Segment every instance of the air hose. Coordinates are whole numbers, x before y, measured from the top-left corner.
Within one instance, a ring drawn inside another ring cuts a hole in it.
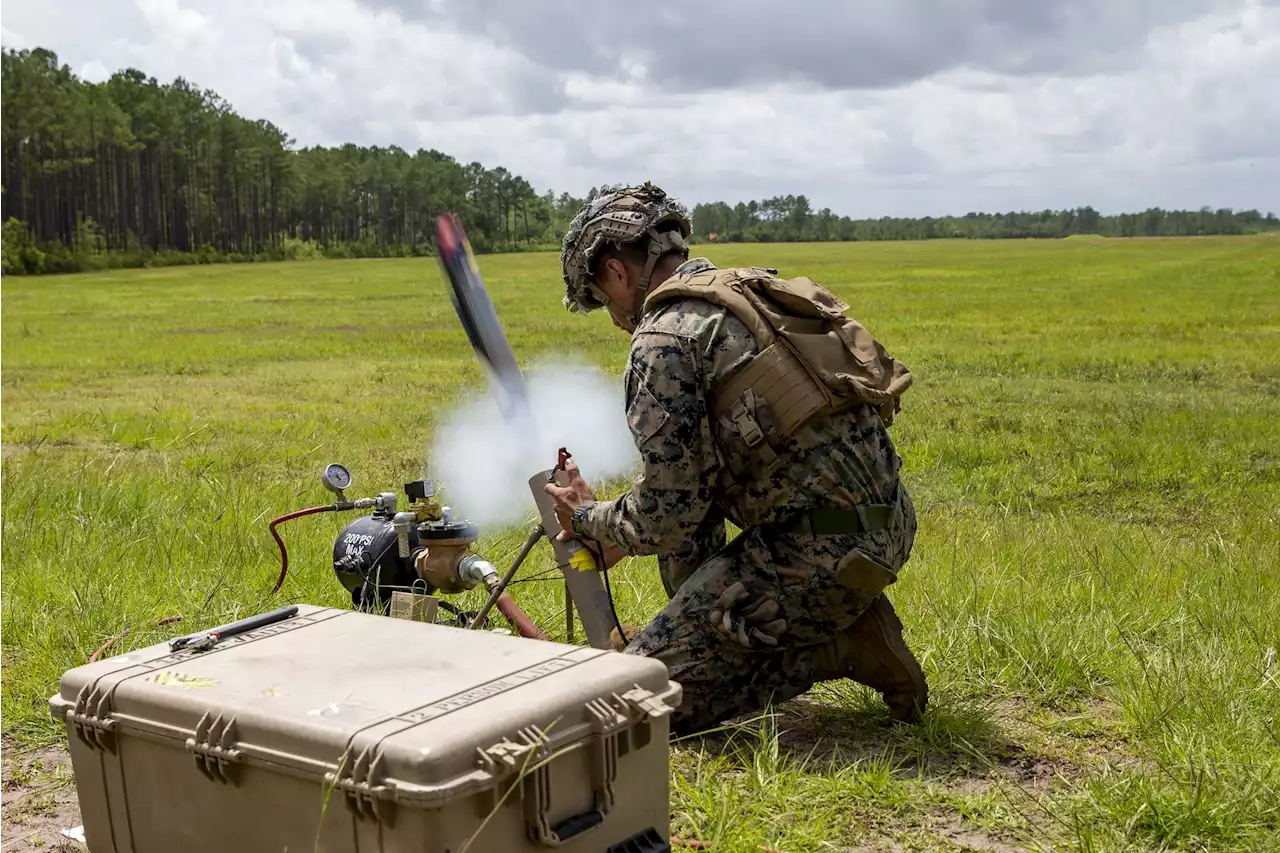
[[[504,593],[496,600],[496,607],[511,623],[522,637],[544,640],[550,639],[517,604],[511,597]]]
[[[288,559],[286,546],[275,529],[278,524],[301,517],[319,513],[339,510],[340,506],[335,505],[324,505],[291,512],[276,518],[270,522],[269,529],[279,547],[281,555],[281,570],[278,578],[270,594],[274,594],[280,589],[285,579],[288,568]]]

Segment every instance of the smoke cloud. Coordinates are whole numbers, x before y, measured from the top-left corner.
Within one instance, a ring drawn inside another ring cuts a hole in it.
[[[537,512],[527,481],[536,473],[555,466],[559,447],[566,447],[590,483],[633,473],[640,462],[626,422],[622,386],[593,366],[555,359],[541,361],[526,373],[532,423],[518,426],[503,418],[493,394],[473,393],[455,404],[437,428],[431,444],[427,475],[435,481],[457,515],[469,517],[484,532],[517,524]]]

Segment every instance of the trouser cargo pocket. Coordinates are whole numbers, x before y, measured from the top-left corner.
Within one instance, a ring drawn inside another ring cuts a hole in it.
[[[834,578],[838,586],[846,590],[867,593],[867,601],[872,600],[888,586],[896,582],[897,574],[888,565],[861,549],[855,549],[840,560],[836,568]]]

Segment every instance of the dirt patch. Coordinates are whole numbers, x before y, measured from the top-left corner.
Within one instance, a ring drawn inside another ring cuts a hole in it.
[[[894,836],[886,835],[864,838],[853,844],[827,842],[822,845],[822,849],[837,853],[917,853],[939,851],[950,853],[1023,853],[1040,848],[1022,845],[1017,840],[1003,834],[993,833],[967,823],[956,815],[940,812],[928,815],[922,823],[909,827],[901,827]]]
[[[995,836],[983,830],[967,824],[957,816],[947,813],[940,813],[928,822],[928,830],[937,838],[958,849],[983,853],[1025,853],[1031,848],[1017,844],[1013,838]]]
[[[32,439],[7,442],[0,446],[4,460],[20,454],[24,455],[35,454],[45,446],[56,447],[65,447],[73,444],[71,439],[59,439],[49,443],[47,435]]]
[[[52,450],[71,453],[90,453],[104,457],[128,454],[158,454],[160,450],[139,447],[118,443],[112,443],[93,440],[82,440],[63,437],[50,441],[46,435],[38,438],[5,443],[0,448],[5,460],[17,457],[24,457],[36,455],[44,451]]]
[[[1133,772],[1142,771],[1142,761],[1133,751],[1124,734],[1123,714],[1117,706],[1102,699],[1093,698],[1081,701],[1075,710],[1053,710],[1041,708],[1021,700],[1009,699],[1000,702],[997,712],[1006,723],[1006,727],[1021,740],[1035,740],[1041,753],[1056,764],[1078,768],[1107,768]]]
[[[980,775],[1026,757],[1025,747],[1007,731],[998,709],[976,704],[934,704],[931,721],[920,727],[889,725],[878,699],[863,707],[856,699],[833,705],[816,696],[795,699],[778,709],[775,724],[780,745],[792,758],[819,766],[853,763],[862,760],[887,760],[898,766],[898,773],[904,777],[943,780],[951,777]]]
[[[890,727],[876,701],[863,702],[856,696],[844,696],[835,704],[815,695],[796,698],[776,709],[770,724],[789,763],[821,771],[866,762],[890,763],[896,776],[947,795],[970,798],[998,795],[1032,803],[1060,788],[1074,786],[1103,767],[1132,772],[1141,771],[1141,761],[1127,750],[1117,709],[1092,700],[1079,709],[1051,710],[1017,700],[978,702],[938,702],[924,727]],[[747,731],[727,732],[688,742],[689,746],[734,753],[740,745],[750,750],[755,736],[747,724]]]
[[[60,831],[79,826],[81,822],[69,755],[61,749],[47,749],[32,751],[20,751],[7,739],[3,746],[3,769],[0,775],[0,809],[2,824],[0,850],[4,853],[34,851],[59,851],[85,853],[85,846],[62,835]]]

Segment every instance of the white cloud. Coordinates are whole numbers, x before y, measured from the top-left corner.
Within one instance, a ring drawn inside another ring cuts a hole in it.
[[[1079,10],[1026,13],[1024,5],[970,4],[969,14],[991,16],[958,35],[947,60],[887,87],[846,88],[839,68],[803,64],[816,82],[795,83],[782,70],[742,80],[699,67],[706,84],[671,87],[652,57],[615,61],[586,48],[573,55],[571,34],[553,61],[476,12],[455,21],[427,12],[417,16],[346,0],[139,0],[132,5],[114,0],[8,0],[2,37],[6,47],[46,46],[89,80],[130,65],[164,81],[180,76],[223,95],[243,115],[271,120],[304,145],[354,143],[434,148],[521,174],[538,188],[583,194],[591,185],[652,178],[689,203],[805,192],[816,206],[860,216],[935,214],[1092,204],[1104,210],[1213,206],[1275,208],[1280,194],[1280,102],[1270,92],[1280,75],[1280,5],[1227,1],[1192,11],[1188,4],[1122,4],[1091,23]],[[877,26],[895,44],[911,44],[914,26],[923,45],[946,42],[917,6]],[[607,30],[623,45],[635,18],[624,9]],[[805,24],[815,40],[829,35],[821,18]],[[806,31],[788,24],[782,43],[801,42]],[[1004,52],[987,62],[977,53],[994,45]],[[1028,35],[1025,46],[1004,43],[1013,32]]]
[[[0,41],[6,49],[24,49],[32,47],[25,37],[4,27],[0,27]]]

